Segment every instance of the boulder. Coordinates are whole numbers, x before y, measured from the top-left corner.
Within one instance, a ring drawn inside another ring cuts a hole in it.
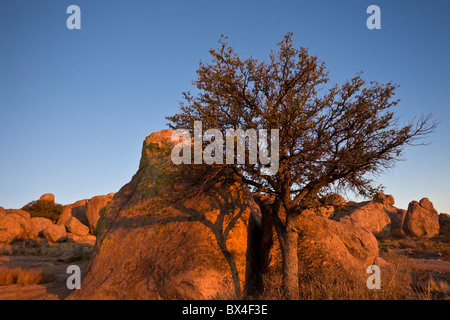
[[[0,243],[4,243],[8,244],[16,240],[29,238],[30,218],[30,214],[22,210],[14,209],[6,209],[0,208]]]
[[[222,297],[229,297],[236,293],[236,288],[242,288],[245,275],[247,244],[247,228],[250,215],[257,214],[259,210],[246,186],[236,181],[236,176],[211,175],[212,166],[175,166],[170,159],[172,147],[171,137],[172,129],[151,134],[145,139],[139,169],[130,182],[120,189],[108,206],[96,225],[97,243],[97,251],[92,259],[80,289],[71,294],[70,299],[212,299]],[[204,170],[204,177],[208,176],[212,179],[198,181],[184,170]],[[202,192],[191,192],[197,188],[201,188]]]
[[[409,203],[408,209],[405,216],[404,221],[403,229],[407,235],[414,237],[433,237],[439,235],[439,219],[438,214],[430,200],[428,198],[424,198],[419,201],[421,202],[413,201]]]
[[[363,228],[373,233],[378,239],[385,239],[389,237],[391,225],[391,221],[386,211],[387,204],[374,201],[368,201],[359,203],[353,202],[348,202],[339,210],[333,214],[332,219],[340,222],[343,224]]]
[[[372,233],[363,228],[355,226],[351,226],[320,217],[308,217],[300,216],[296,224],[298,229],[299,238],[298,243],[298,256],[303,270],[311,272],[322,267],[333,266],[347,270],[356,269],[360,270],[372,264],[374,260],[378,255],[378,242]]]
[[[87,203],[86,210],[86,215],[88,222],[89,229],[92,234],[94,234],[96,229],[97,223],[101,215],[102,211],[107,205],[111,200],[114,195],[114,193],[112,193],[107,195],[101,196],[96,196],[90,199],[91,200]]]
[[[73,217],[68,221],[68,222],[66,225],[67,231],[73,234],[84,237],[85,235],[86,237],[89,233],[89,228],[85,225],[80,222],[77,218]]]
[[[88,199],[83,199],[85,200],[80,200],[72,204],[66,205],[63,206],[62,212],[58,219],[57,224],[60,225],[67,225],[70,221],[71,217],[75,217],[76,218],[82,223],[85,225],[89,224],[88,220],[86,216],[86,206],[89,201]]]
[[[54,203],[55,201],[55,197],[54,195],[50,193],[45,193],[47,194],[42,195],[39,200],[44,201],[50,201]]]
[[[62,225],[57,225],[53,224],[45,228],[42,232],[43,236],[49,241],[54,243],[59,242],[63,242],[66,238],[66,230],[64,226]]]
[[[35,217],[30,219],[30,237],[33,239],[38,239],[41,232],[48,227],[53,224],[52,221],[46,218],[39,217]]]

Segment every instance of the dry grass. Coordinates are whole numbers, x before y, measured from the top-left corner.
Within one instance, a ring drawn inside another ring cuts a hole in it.
[[[429,239],[425,238],[413,239],[406,238],[404,239],[387,239],[379,241],[380,250],[385,251],[399,249],[412,256],[416,255],[421,256],[449,257],[450,257],[450,244],[447,240],[440,236],[434,238]]]
[[[367,288],[366,282],[370,275],[364,272],[349,273],[344,272],[341,268],[335,268],[329,267],[318,272],[301,272],[299,276],[299,300],[393,300],[420,299],[412,287],[412,280],[410,274],[411,266],[408,258],[396,255],[395,253],[389,252],[384,258],[389,261],[389,265],[381,266],[381,289],[375,289],[371,290]],[[284,299],[281,286],[281,274],[272,274],[264,276],[265,290],[259,299],[276,300]]]
[[[0,245],[0,255],[13,256],[17,255],[26,256],[42,256],[51,258],[55,258],[60,256],[64,253],[68,251],[72,250],[78,246],[83,246],[83,256],[79,261],[89,260],[94,253],[95,247],[89,244],[81,244],[73,242],[56,243],[50,246],[44,247],[27,247],[24,242],[14,242],[16,243],[6,244]]]
[[[37,284],[48,283],[54,281],[55,277],[54,271],[50,271],[48,270],[44,271],[41,269],[32,268],[34,269],[26,269],[18,267],[12,268],[8,268],[0,267],[0,286],[4,286],[16,284],[17,285],[32,285]]]

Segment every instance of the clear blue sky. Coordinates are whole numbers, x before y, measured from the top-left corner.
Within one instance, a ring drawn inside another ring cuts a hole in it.
[[[190,90],[200,59],[208,59],[208,49],[217,47],[218,36],[225,34],[239,53],[264,59],[287,32],[294,32],[295,45],[307,47],[328,65],[332,82],[341,82],[363,69],[365,78],[382,82],[391,80],[401,85],[396,96],[401,99],[397,112],[405,122],[419,114],[432,112],[440,123],[437,131],[427,139],[433,143],[426,147],[408,148],[405,161],[398,164],[393,171],[378,178],[378,182],[386,186],[386,193],[393,194],[399,207],[406,208],[410,201],[429,197],[439,212],[450,212],[450,107],[450,0],[414,1],[347,0],[343,1],[181,1],[27,0],[1,0],[0,5],[0,206],[16,209],[48,192],[54,193],[57,202],[65,204],[97,195],[118,191],[137,171],[143,139],[150,133],[166,128],[165,116],[175,113],[183,91]],[[374,3],[381,8],[381,30],[367,30],[366,25],[366,8]],[[67,30],[67,7],[73,3],[81,8],[81,30]]]

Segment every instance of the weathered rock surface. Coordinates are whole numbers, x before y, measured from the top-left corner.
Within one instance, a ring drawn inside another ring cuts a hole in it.
[[[64,226],[62,225],[57,225],[53,224],[45,228],[42,232],[43,236],[51,242],[55,243],[64,241],[66,238],[66,230]]]
[[[373,263],[374,259],[378,256],[378,244],[372,233],[362,228],[355,226],[352,227],[329,219],[325,219],[321,217],[308,217],[300,216],[297,222],[298,230],[299,228],[298,252],[299,262],[302,266],[302,270],[309,272],[319,269],[323,267],[332,266],[346,270],[354,269],[359,270]]]
[[[109,202],[110,202],[114,195],[114,193],[107,194],[109,195],[96,196],[90,199],[86,207],[86,215],[88,222],[89,229],[92,235],[93,233],[94,235],[97,224],[97,223],[101,215],[103,208],[104,210]]]
[[[353,202],[348,202],[332,216],[332,220],[338,221],[345,224],[363,228],[371,232],[378,238],[384,239],[389,237],[391,225],[391,220],[386,212],[391,209],[389,204],[375,201],[367,201],[359,203]]]
[[[30,237],[33,239],[38,239],[39,237],[39,233],[40,233],[45,229],[51,225],[52,225],[52,221],[46,218],[36,217],[30,219],[30,224],[29,222],[30,230]]]
[[[414,237],[433,237],[439,234],[439,219],[438,214],[430,200],[428,198],[424,198],[419,201],[421,202],[413,201],[409,203],[408,209],[405,216],[404,222],[403,229],[407,235]]]
[[[250,215],[257,214],[258,209],[246,187],[232,180],[226,181],[220,179],[204,192],[192,195],[185,195],[187,175],[183,176],[174,185],[172,178],[180,169],[172,164],[170,159],[172,130],[164,130],[148,136],[145,140],[139,169],[131,181],[118,192],[105,210],[105,215],[97,222],[98,250],[91,262],[81,288],[70,296],[74,299],[210,299],[234,294],[236,283],[242,288],[245,274],[247,245],[247,227]]]
[[[46,193],[41,196],[39,200],[44,201],[48,201],[55,202],[55,197],[54,195],[50,193]]]
[[[67,229],[67,231],[73,234],[84,237],[88,235],[89,233],[89,228],[85,225],[80,222],[76,217],[72,217],[66,224],[65,226]]]
[[[22,210],[16,209],[4,209],[0,206],[0,243],[10,243],[13,241],[21,239],[25,239],[29,237],[29,232],[30,214]]]

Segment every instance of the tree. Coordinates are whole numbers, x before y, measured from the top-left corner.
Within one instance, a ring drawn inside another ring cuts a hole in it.
[[[297,245],[298,235],[295,224],[295,217],[314,205],[318,195],[334,187],[348,188],[367,196],[377,192],[370,177],[392,167],[398,161],[406,146],[414,144],[415,140],[434,131],[436,123],[432,121],[430,114],[401,126],[393,111],[399,100],[393,100],[397,85],[390,82],[383,84],[375,82],[366,83],[360,74],[340,85],[328,86],[328,72],[324,63],[308,53],[306,48],[295,49],[292,42],[293,33],[288,33],[279,44],[276,53],[272,50],[267,61],[259,61],[253,57],[243,59],[228,45],[224,36],[219,39],[219,49],[211,49],[212,63],[201,62],[197,71],[196,94],[184,92],[179,114],[167,117],[172,128],[193,130],[194,121],[202,121],[204,127],[220,129],[223,133],[227,129],[279,129],[279,170],[275,175],[267,176],[261,175],[257,164],[232,165],[233,170],[245,182],[259,191],[273,196],[272,215],[282,254],[283,288],[287,299],[298,298],[298,272]],[[284,219],[279,215],[282,211],[286,213]]]
[[[55,223],[62,212],[62,205],[49,200],[35,200],[22,207],[22,210],[27,211],[31,217],[41,217],[49,219]]]

